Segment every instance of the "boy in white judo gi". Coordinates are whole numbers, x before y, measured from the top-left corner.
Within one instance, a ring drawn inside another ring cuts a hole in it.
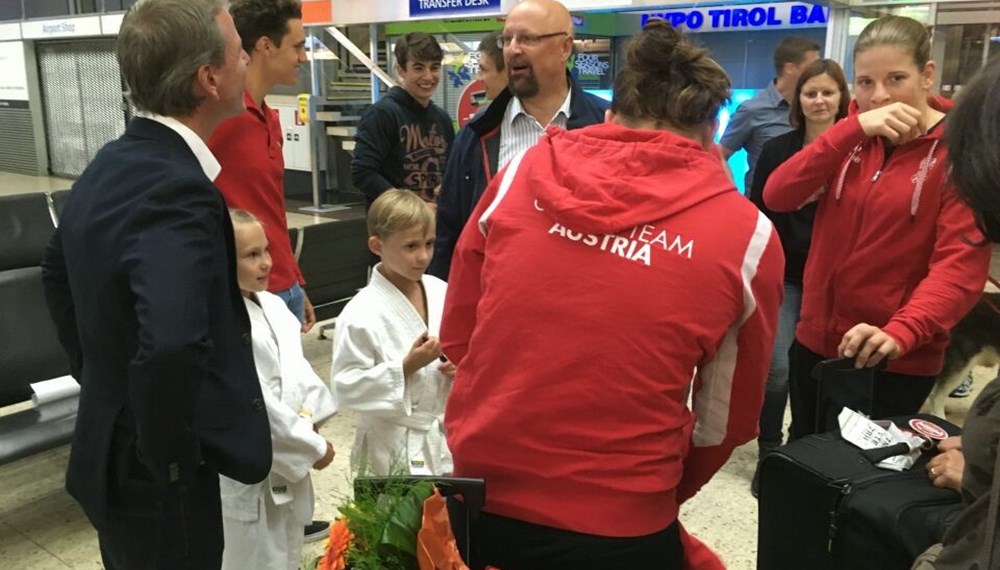
[[[315,373],[303,354],[300,335],[300,323],[280,298],[266,291],[271,265],[267,239],[262,226],[252,215],[242,210],[232,210],[230,214],[233,222],[237,257],[237,275],[251,323],[253,355],[270,424],[273,453],[272,467],[268,478],[256,485],[246,485],[220,476],[225,545],[222,570],[296,570],[301,564],[304,525],[312,521],[313,497],[310,469],[324,469],[334,458],[333,445],[317,432],[319,425],[336,412],[336,404],[329,389]]]
[[[346,306],[337,319],[334,339],[331,378],[337,400],[341,407],[359,412],[356,438],[351,458],[353,468],[369,475],[442,475],[452,472],[452,460],[444,436],[442,419],[455,368],[442,357],[438,337],[447,283],[424,273],[433,255],[435,221],[433,211],[414,192],[392,189],[382,194],[371,206],[367,220],[370,250],[382,260],[372,270],[371,281]]]

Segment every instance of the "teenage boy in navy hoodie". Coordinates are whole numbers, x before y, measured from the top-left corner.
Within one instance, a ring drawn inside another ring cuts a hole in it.
[[[446,111],[430,100],[440,81],[443,56],[442,49],[434,37],[425,33],[413,32],[403,37],[396,46],[394,52],[396,60],[395,70],[401,82],[401,86],[392,87],[386,96],[365,111],[358,126],[354,159],[352,163],[352,180],[355,187],[364,194],[367,208],[377,197],[390,188],[408,189],[416,192],[428,202],[433,202],[435,189],[440,185],[449,147],[454,139],[454,125]]]

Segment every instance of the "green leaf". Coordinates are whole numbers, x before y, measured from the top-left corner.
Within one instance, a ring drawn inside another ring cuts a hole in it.
[[[433,494],[434,488],[430,482],[421,482],[414,485],[401,497],[396,501],[379,542],[376,547],[379,553],[388,557],[394,557],[400,559],[412,560],[416,565],[416,549],[417,535],[422,525],[423,505],[424,501]]]

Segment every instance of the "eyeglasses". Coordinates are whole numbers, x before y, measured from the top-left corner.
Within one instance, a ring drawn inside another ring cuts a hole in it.
[[[568,35],[568,32],[563,31],[545,34],[521,34],[503,35],[497,38],[497,48],[503,48],[509,46],[516,39],[519,45],[527,47],[531,47],[539,45],[542,40],[557,36]]]

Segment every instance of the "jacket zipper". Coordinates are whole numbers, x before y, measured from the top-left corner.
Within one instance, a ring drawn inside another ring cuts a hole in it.
[[[840,497],[833,503],[830,513],[830,522],[828,528],[828,553],[833,553],[833,543],[838,533],[838,522],[840,515],[841,508],[846,500],[859,488],[864,488],[871,484],[887,477],[893,476],[895,472],[887,472],[873,474],[852,483],[848,482],[845,485],[845,480],[831,481],[829,485],[835,487],[840,487]]]
[[[859,203],[860,207],[856,219],[855,231],[852,233],[849,245],[846,251],[850,252],[854,250],[858,235],[858,230],[861,228],[864,216],[867,199],[876,183],[882,174],[890,157],[886,156],[883,148],[883,158],[881,163],[875,174],[871,177],[869,187]],[[835,328],[835,299],[836,283],[839,272],[835,270],[831,275],[828,284],[827,300],[828,298],[827,309],[828,318],[827,327],[827,333],[836,333]]]

